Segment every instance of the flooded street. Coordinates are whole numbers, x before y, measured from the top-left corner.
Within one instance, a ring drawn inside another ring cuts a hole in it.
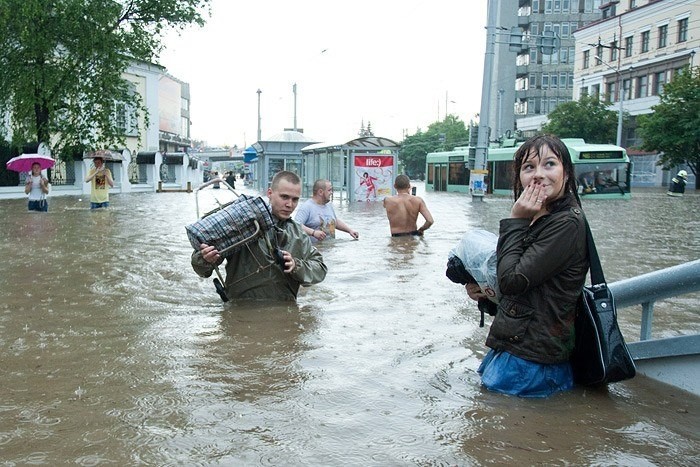
[[[335,203],[337,215],[361,235],[357,242],[344,233],[320,247],[329,270],[326,281],[301,291],[297,304],[221,303],[210,279],[200,279],[190,268],[191,249],[183,227],[197,219],[194,193],[150,193],[111,195],[111,209],[91,213],[88,200],[75,197],[49,197],[49,214],[27,213],[25,199],[0,200],[0,256],[0,465],[342,465],[421,466],[510,464],[605,465],[700,465],[700,403],[697,397],[642,377],[595,390],[581,388],[543,400],[524,400],[483,391],[476,370],[484,354],[488,327],[478,328],[479,313],[462,288],[444,276],[448,253],[468,228],[483,228],[498,233],[498,219],[509,215],[510,199],[494,197],[473,205],[469,196],[451,193],[426,193],[417,185],[436,221],[423,239],[391,238],[382,203]],[[634,191],[632,201],[584,200],[608,282],[611,282],[700,258],[700,192],[673,199],[660,190]],[[656,304],[653,337],[700,332],[700,293]],[[620,311],[620,324],[628,341],[638,341],[641,306]]]

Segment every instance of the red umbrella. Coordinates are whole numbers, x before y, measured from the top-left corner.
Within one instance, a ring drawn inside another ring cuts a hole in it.
[[[32,165],[35,163],[39,164],[42,170],[54,167],[55,161],[52,157],[36,154],[23,154],[13,158],[6,162],[7,169],[17,172],[31,172]]]

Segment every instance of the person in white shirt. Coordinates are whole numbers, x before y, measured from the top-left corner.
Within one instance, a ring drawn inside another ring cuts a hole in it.
[[[39,163],[35,162],[32,166],[31,175],[26,179],[25,186],[25,193],[28,194],[28,210],[31,211],[48,212],[48,203],[45,196],[49,193],[49,180],[41,174],[41,167]]]
[[[300,206],[294,219],[301,224],[305,232],[310,236],[313,243],[322,241],[329,237],[334,238],[336,229],[346,232],[355,239],[359,239],[359,233],[354,230],[336,216],[331,201],[333,190],[331,182],[325,179],[320,179],[315,181],[313,188],[313,195]]]

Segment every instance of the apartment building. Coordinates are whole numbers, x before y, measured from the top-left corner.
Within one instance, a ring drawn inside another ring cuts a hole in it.
[[[636,150],[642,143],[637,133],[636,116],[652,112],[651,107],[658,103],[664,84],[670,81],[687,67],[699,65],[695,56],[700,48],[700,3],[696,0],[615,0],[601,4],[602,19],[575,30],[574,99],[578,99],[582,94],[595,95],[610,103],[610,109],[617,111],[621,108],[632,117],[623,127],[621,145],[627,148],[631,156],[637,156],[635,162],[636,184],[658,184],[659,174],[655,167],[655,155]]]
[[[497,26],[505,33],[500,35],[495,48],[494,80],[490,98],[490,115],[491,139],[495,139],[509,132],[520,130],[526,135],[537,131],[546,120],[546,115],[562,103],[572,99],[574,87],[574,68],[575,50],[574,31],[602,17],[601,0],[498,0]],[[543,54],[537,39],[546,33],[554,33],[559,39],[559,44],[552,54]],[[517,52],[511,51],[507,43],[507,33],[515,25],[524,35],[523,47]]]

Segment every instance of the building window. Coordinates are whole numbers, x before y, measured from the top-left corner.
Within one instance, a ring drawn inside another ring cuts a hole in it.
[[[538,62],[538,53],[537,48],[533,47],[529,49],[529,64],[537,64]]]
[[[649,45],[650,33],[649,31],[645,31],[641,33],[641,53],[644,53],[649,52]]]
[[[573,89],[574,87],[574,73],[570,72],[568,75],[568,87],[569,89]]]
[[[528,78],[529,80],[529,89],[536,89],[537,87],[537,75],[533,73],[534,74],[530,74]]]
[[[658,28],[658,48],[665,48],[667,45],[667,41],[668,27],[667,25],[663,25]]]
[[[542,76],[542,89],[548,89],[549,87],[549,74],[543,73]]]
[[[189,138],[190,134],[189,129],[189,120],[185,117],[181,117],[181,131],[180,136],[182,136],[186,138]]]
[[[540,0],[532,0],[532,10],[534,14],[540,13]]]
[[[677,42],[683,42],[687,41],[688,25],[688,18],[685,18],[678,21],[678,37]]]
[[[631,100],[632,98],[632,80],[630,79],[626,79],[624,80],[623,81],[623,91],[624,99],[627,100]]]
[[[588,87],[586,86],[584,86],[580,88],[580,93],[579,91],[580,96],[587,96],[588,94]]]
[[[615,82],[611,82],[606,84],[606,93],[605,98],[606,102],[615,102],[616,100],[616,84]]]
[[[636,7],[636,0],[629,0],[629,8],[631,9]]]
[[[666,73],[664,72],[654,73],[654,86],[652,91],[652,95],[661,95],[663,91],[663,87],[666,81]]]
[[[585,69],[589,68],[590,62],[590,52],[591,51],[587,50],[583,52],[583,63],[582,68]]]
[[[553,89],[557,89],[558,87],[558,76],[556,73],[552,73],[551,77],[550,78],[550,87]]]
[[[612,62],[617,61],[618,53],[617,41],[614,41],[610,43],[610,61]]]
[[[559,86],[562,90],[563,89],[567,88],[568,81],[567,77],[567,73],[564,72],[559,74]]]
[[[633,37],[631,36],[626,38],[625,39],[625,57],[627,58],[632,56],[633,50]]]
[[[553,9],[553,0],[544,0],[545,9],[545,13],[552,13]]]
[[[557,101],[558,102],[556,98],[551,98],[550,101],[549,106],[548,113],[554,111],[557,105]]]
[[[603,19],[610,18],[616,16],[616,4],[614,3],[608,3],[606,7],[602,10],[602,15]]]
[[[645,75],[637,78],[636,98],[640,98],[647,97],[648,93],[648,77]]]
[[[599,98],[600,94],[600,85],[598,84],[596,84],[591,86],[591,94],[594,98],[595,97]]]
[[[570,9],[570,0],[563,0],[562,3],[562,12],[565,13],[569,13]]]

